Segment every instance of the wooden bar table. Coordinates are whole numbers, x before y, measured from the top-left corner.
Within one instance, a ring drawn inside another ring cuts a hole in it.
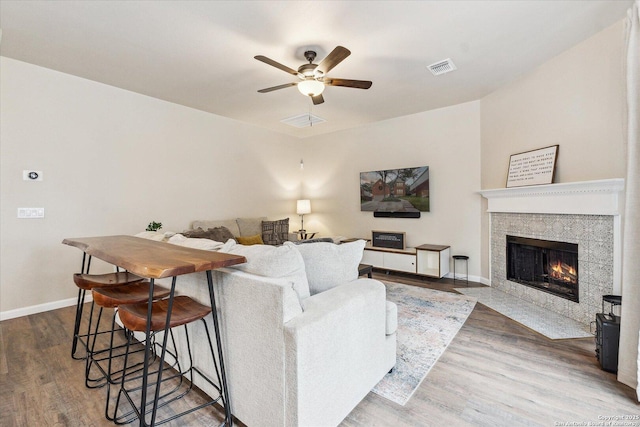
[[[155,279],[173,277],[172,282],[169,307],[172,306],[177,276],[197,272],[206,272],[219,361],[220,395],[225,411],[225,421],[223,425],[232,426],[232,417],[223,358],[222,344],[219,328],[211,270],[247,262],[245,258],[237,255],[194,249],[127,235],[112,236],[73,238],[64,239],[62,243],[71,246],[77,247],[85,253],[126,270],[137,275],[150,279],[150,286],[148,320],[151,316],[152,298]],[[141,403],[142,412],[140,420],[141,425],[145,423],[146,393],[148,367],[145,358],[144,379]],[[159,387],[157,387],[153,405],[151,425],[155,422]],[[167,333],[165,329],[161,364],[163,363],[166,346]],[[145,349],[147,356],[150,351],[150,343],[146,338]],[[169,308],[165,325],[169,325],[171,313]],[[146,337],[150,335],[150,325],[147,321]]]

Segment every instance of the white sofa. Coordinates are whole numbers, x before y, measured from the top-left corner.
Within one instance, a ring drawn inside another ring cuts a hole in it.
[[[279,247],[243,246],[229,240],[221,251],[243,254],[248,260],[247,264],[215,271],[213,276],[218,308],[232,413],[248,426],[334,426],[339,424],[395,364],[397,312],[394,304],[386,301],[386,288],[380,281],[356,277],[359,258],[345,255],[350,244],[314,243],[299,246],[289,243]],[[177,290],[209,306],[206,277],[202,272],[178,277]],[[215,379],[202,324],[197,321],[190,330],[197,349],[194,355],[195,365]],[[194,382],[205,392],[216,395],[211,386],[196,376]],[[327,256],[336,258],[333,265],[312,265],[327,261]],[[318,257],[313,254],[318,250],[325,253]],[[180,348],[184,346],[183,337],[178,340]],[[335,280],[344,275],[336,287]],[[186,348],[181,348],[181,354],[186,355]]]

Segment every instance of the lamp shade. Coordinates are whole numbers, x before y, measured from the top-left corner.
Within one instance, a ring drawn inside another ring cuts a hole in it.
[[[297,200],[297,214],[302,215],[311,213],[310,202],[310,200],[306,199],[302,200]]]

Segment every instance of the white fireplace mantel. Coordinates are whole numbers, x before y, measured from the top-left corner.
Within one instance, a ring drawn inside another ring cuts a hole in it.
[[[488,212],[527,213],[601,215],[621,215],[623,208],[624,178],[612,179],[552,184],[510,188],[483,190],[479,192],[482,196],[488,199]]]

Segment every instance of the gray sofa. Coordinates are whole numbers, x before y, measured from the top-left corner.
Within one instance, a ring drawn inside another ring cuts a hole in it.
[[[241,218],[221,220],[196,220],[192,222],[192,229],[196,229],[200,228],[206,230],[210,228],[225,227],[235,236],[247,237],[262,234],[262,221],[267,221],[268,217],[250,217],[248,218]],[[288,233],[288,240],[293,241],[298,240],[298,235],[295,233]]]

